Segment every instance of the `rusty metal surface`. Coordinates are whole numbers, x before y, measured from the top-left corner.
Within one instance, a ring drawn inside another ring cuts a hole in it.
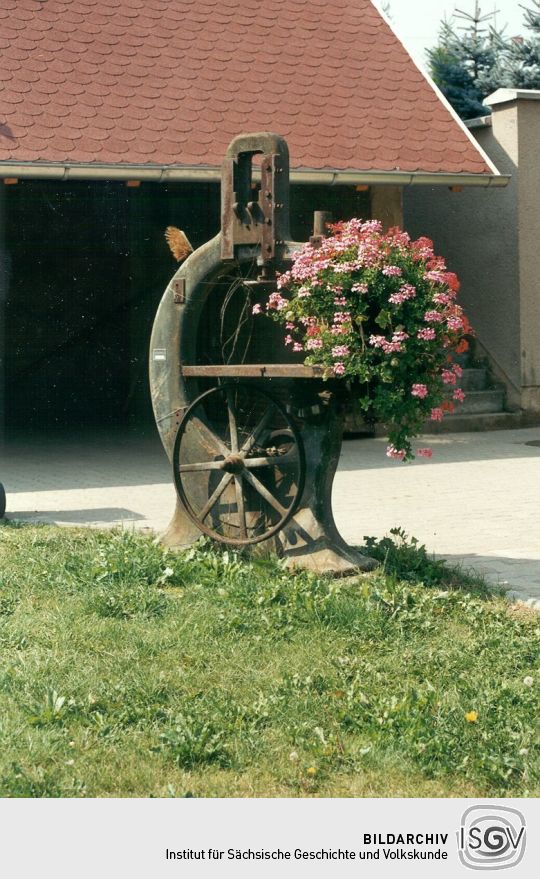
[[[242,135],[234,139],[228,150],[222,166],[221,209],[221,227],[222,231],[221,254],[223,260],[234,260],[236,247],[243,244],[256,244],[260,246],[260,259],[267,272],[271,265],[283,259],[285,242],[290,238],[289,225],[289,154],[285,139],[273,134],[261,133],[252,135]],[[253,157],[262,153],[260,190],[254,189],[253,176]]]

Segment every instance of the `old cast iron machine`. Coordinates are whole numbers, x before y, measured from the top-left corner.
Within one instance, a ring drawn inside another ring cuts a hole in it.
[[[281,328],[265,317],[253,315],[253,306],[264,303],[276,286],[276,273],[286,269],[299,245],[289,239],[289,156],[286,142],[276,134],[264,133],[235,137],[228,150],[222,168],[221,233],[193,252],[177,271],[163,295],[154,323],[150,351],[150,386],[157,427],[172,466],[177,493],[176,511],[162,541],[171,548],[184,548],[204,534],[227,545],[241,546],[261,544],[285,557],[290,565],[340,575],[373,568],[373,561],[347,546],[337,531],[331,510],[331,490],[341,448],[342,423],[339,381],[322,381],[322,370],[299,363],[285,346]],[[315,246],[324,232],[326,214],[318,213],[312,242]],[[260,190],[251,181],[256,157],[260,159]]]

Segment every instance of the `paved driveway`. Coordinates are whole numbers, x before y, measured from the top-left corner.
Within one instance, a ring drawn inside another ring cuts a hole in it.
[[[382,536],[397,524],[424,543],[430,551],[485,573],[493,582],[508,585],[521,599],[536,599],[540,608],[540,427],[531,429],[430,437],[423,442],[434,447],[434,456],[405,465],[386,459],[384,439],[345,441],[333,497],[336,521],[344,537],[352,544],[362,543],[364,535]],[[0,474],[8,493],[8,516],[24,520],[98,526],[119,525],[163,531],[175,506],[168,462],[152,430],[144,437],[121,433],[93,433],[78,437],[23,440],[6,448],[0,468]]]

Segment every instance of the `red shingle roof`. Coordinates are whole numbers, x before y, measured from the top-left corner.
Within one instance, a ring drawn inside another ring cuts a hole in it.
[[[232,137],[243,131],[273,130],[287,138],[295,168],[493,174],[491,167],[412,61],[407,52],[369,0],[69,0],[0,0],[0,108],[0,162],[120,163],[218,166]]]

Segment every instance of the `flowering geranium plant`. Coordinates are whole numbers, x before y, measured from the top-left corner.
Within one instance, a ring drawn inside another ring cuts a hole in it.
[[[463,391],[457,386],[462,370],[453,360],[452,352],[462,353],[468,346],[465,336],[471,329],[461,307],[456,301],[459,283],[455,274],[447,270],[444,259],[435,255],[432,242],[427,237],[412,241],[407,233],[396,228],[384,233],[380,221],[355,219],[330,226],[332,235],[322,240],[319,248],[306,243],[295,255],[291,269],[278,276],[278,289],[268,297],[266,313],[285,326],[285,343],[294,351],[305,353],[305,364],[325,366],[325,377],[338,377],[349,380],[366,419],[386,423],[389,431],[388,457],[406,461],[414,457],[411,439],[420,433],[426,419],[442,420],[444,413],[455,409],[452,400],[463,401]],[[431,458],[431,449],[418,449],[416,454]],[[264,310],[257,304],[254,313]]]

